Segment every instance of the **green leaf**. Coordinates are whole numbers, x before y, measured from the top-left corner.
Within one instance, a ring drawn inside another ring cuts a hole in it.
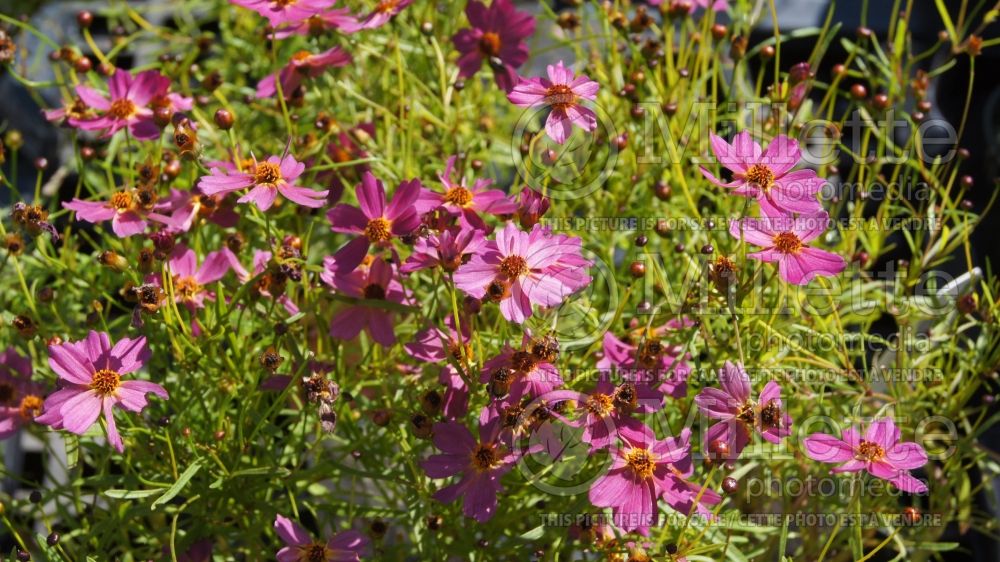
[[[67,468],[73,468],[79,463],[79,439],[76,435],[67,433],[64,437],[64,442],[67,458]]]
[[[519,535],[519,539],[527,541],[535,541],[543,537],[544,530],[544,526],[539,526]]]
[[[200,470],[202,463],[200,458],[193,463],[180,475],[178,479],[170,488],[166,490],[160,498],[153,502],[151,508],[155,510],[158,506],[165,504],[178,495],[195,474]]]
[[[164,489],[144,490],[136,490],[110,489],[103,493],[109,498],[126,500],[135,499],[140,499],[155,496],[163,493]]]

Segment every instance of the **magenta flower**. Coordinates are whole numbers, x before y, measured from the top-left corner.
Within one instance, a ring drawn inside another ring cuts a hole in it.
[[[553,235],[537,225],[530,233],[521,231],[509,221],[496,236],[496,241],[488,242],[481,253],[475,255],[458,269],[454,276],[456,286],[470,296],[480,299],[486,297],[499,304],[502,315],[509,321],[520,323],[532,315],[532,304],[548,307],[557,306],[566,297],[590,281],[586,271],[591,263],[581,258],[579,240],[560,235]]]
[[[111,220],[113,232],[119,237],[124,238],[143,233],[146,229],[148,224],[146,219],[150,218],[169,225],[173,222],[167,217],[151,212],[157,205],[155,201],[155,193],[148,188],[134,189],[125,188],[117,192],[107,201],[88,201],[77,199],[67,202],[63,202],[63,207],[77,212],[77,219],[95,223]]]
[[[649,527],[656,525],[659,515],[657,500],[661,497],[673,508],[684,515],[690,515],[693,509],[706,516],[710,514],[704,504],[714,505],[722,500],[717,493],[685,480],[693,471],[690,452],[690,430],[686,428],[682,431],[680,438],[669,437],[663,440],[656,440],[651,429],[644,426],[642,432],[622,432],[622,445],[609,448],[613,463],[608,472],[593,484],[589,493],[590,502],[597,507],[610,507],[617,526],[628,532],[635,531],[648,537]],[[699,492],[701,496],[696,504]]]
[[[33,421],[42,410],[44,389],[40,384],[31,381],[32,365],[31,358],[21,355],[11,346],[0,355],[0,440],[5,439],[15,434],[20,427]]]
[[[597,124],[596,116],[592,110],[579,104],[581,100],[595,100],[600,85],[583,75],[577,76],[560,61],[555,65],[548,65],[547,70],[548,78],[530,78],[520,77],[518,83],[508,94],[508,99],[515,105],[521,107],[533,107],[546,106],[551,108],[545,126],[548,136],[560,144],[564,143],[572,131],[573,123],[587,131],[593,131]]]
[[[318,36],[333,30],[338,30],[349,34],[348,29],[356,29],[358,24],[356,19],[347,8],[340,8],[327,10],[310,16],[303,20],[289,23],[278,28],[273,35],[274,39],[284,39],[296,35],[307,35]]]
[[[271,97],[277,93],[276,81],[280,81],[282,92],[286,99],[291,99],[294,92],[302,83],[305,78],[314,78],[321,75],[327,68],[344,66],[351,63],[353,59],[349,54],[339,47],[334,47],[321,53],[313,54],[307,51],[300,51],[294,54],[288,64],[277,73],[268,76],[260,81],[257,86],[256,95],[259,98]]]
[[[364,29],[373,29],[382,26],[408,6],[414,1],[412,0],[378,0],[377,4],[370,13],[354,25],[346,25],[342,26],[342,30],[346,33],[350,33]]]
[[[150,218],[154,218],[167,226],[167,230],[175,234],[189,231],[198,217],[203,218],[225,228],[231,228],[236,226],[239,220],[239,216],[233,209],[232,201],[227,199],[226,194],[211,196],[202,194],[199,189],[195,187],[194,191],[171,189],[169,195],[159,201],[156,207],[158,213],[150,214]]]
[[[470,390],[468,386],[458,370],[451,365],[445,365],[441,370],[439,374],[439,383],[445,386],[445,390],[442,405],[442,414],[446,420],[458,420],[464,417],[468,412]]]
[[[585,399],[578,402],[578,409],[584,415],[578,422],[584,428],[580,440],[589,444],[591,452],[607,448],[615,442],[620,432],[642,432],[643,424],[631,415],[635,412],[650,412],[662,408],[663,394],[653,390],[646,385],[626,382],[616,387],[606,374],[602,374],[592,391],[587,394]]]
[[[155,70],[142,71],[134,77],[126,70],[116,69],[109,79],[108,83],[110,99],[100,92],[88,86],[81,84],[76,86],[76,92],[86,105],[103,113],[95,118],[76,120],[75,125],[84,130],[105,130],[104,136],[109,137],[122,128],[127,128],[132,137],[142,140],[157,139],[160,135],[160,129],[153,120],[153,111],[149,106],[154,99],[166,95],[170,80]]]
[[[346,204],[339,204],[326,213],[334,232],[361,235],[340,248],[335,254],[333,264],[338,273],[345,274],[354,270],[364,259],[371,244],[386,248],[392,238],[409,234],[419,226],[420,219],[414,206],[421,190],[421,183],[416,179],[402,182],[394,195],[392,201],[387,204],[383,183],[375,178],[370,172],[365,172],[361,182],[356,187],[356,194],[360,209]]]
[[[816,276],[835,276],[846,268],[846,261],[839,255],[808,246],[808,242],[818,237],[826,228],[829,222],[829,216],[825,211],[818,214],[796,217],[786,216],[767,216],[730,221],[729,230],[732,236],[764,249],[746,256],[769,263],[778,262],[779,276],[786,282],[797,285],[806,285]]]
[[[750,398],[751,386],[749,378],[742,365],[727,361],[719,372],[720,388],[705,387],[694,399],[701,412],[710,418],[720,420],[708,429],[706,439],[709,444],[719,441],[728,445],[730,453],[727,458],[736,459],[750,441],[752,432],[756,432],[769,442],[777,444],[784,437],[790,435],[792,420],[783,408],[780,385],[774,381],[767,381],[756,402]]]
[[[464,178],[457,184],[450,179],[453,174],[456,156],[451,156],[447,161],[445,172],[439,176],[445,190],[445,194],[423,189],[417,202],[417,212],[422,214],[440,208],[445,209],[449,214],[459,216],[465,226],[485,231],[486,227],[478,213],[487,213],[495,215],[506,215],[514,213],[518,207],[516,203],[510,200],[503,191],[496,189],[487,189],[492,182],[488,179],[477,179],[472,188],[466,187]]]
[[[391,308],[379,306],[381,302],[402,304],[406,296],[400,283],[395,278],[392,266],[379,257],[373,260],[370,267],[364,267],[345,273],[339,273],[333,260],[328,257],[324,261],[324,270],[321,276],[322,280],[343,295],[357,299],[357,303],[346,307],[332,317],[330,323],[330,335],[335,338],[347,341],[352,340],[364,329],[374,341],[385,347],[393,346],[396,341],[393,325],[393,312]]]
[[[306,530],[291,520],[279,514],[275,518],[274,529],[286,546],[279,550],[276,555],[278,562],[359,562],[369,545],[368,539],[358,531],[352,530],[343,531],[336,534],[326,542],[315,541]]]
[[[662,340],[665,334],[684,324],[672,321],[661,327],[648,330],[635,330],[628,335],[629,342],[621,340],[611,332],[605,332],[602,344],[602,356],[596,365],[599,370],[617,372],[624,380],[655,387],[662,393],[677,398],[687,396],[687,379],[692,369],[688,363],[689,355],[682,356],[682,346],[664,344]]]
[[[474,518],[481,523],[488,521],[495,513],[498,492],[503,490],[500,480],[513,466],[516,456],[497,441],[497,423],[480,424],[478,443],[465,425],[449,421],[434,424],[434,445],[444,453],[435,454],[422,461],[421,466],[430,478],[447,478],[457,474],[462,474],[460,481],[440,489],[434,494],[434,498],[443,503],[450,503],[463,495],[463,513],[468,517]]]
[[[530,13],[518,11],[510,0],[494,0],[488,8],[482,3],[475,0],[470,0],[466,6],[465,12],[472,27],[460,30],[451,39],[461,55],[457,62],[461,78],[470,78],[478,72],[484,60],[488,63],[493,70],[497,86],[509,93],[519,79],[516,70],[527,60],[529,53],[528,47],[523,41],[535,32],[535,19]]]
[[[812,214],[820,212],[822,208],[816,196],[825,182],[811,169],[789,171],[802,159],[798,142],[783,135],[775,137],[764,152],[746,130],[735,135],[732,146],[720,137],[710,134],[713,153],[722,165],[733,173],[733,181],[726,184],[710,173],[704,166],[700,168],[702,174],[710,181],[719,186],[733,189],[733,193],[757,200],[762,207],[762,214],[771,216],[787,213],[799,213]]]
[[[471,361],[470,331],[468,325],[468,319],[462,317],[461,334],[455,328],[454,315],[448,315],[445,319],[447,331],[436,326],[429,327],[414,336],[414,341],[404,345],[404,349],[412,357],[418,360],[433,363],[446,362],[449,357],[461,364]]]
[[[518,208],[516,213],[521,228],[527,230],[534,227],[548,210],[551,204],[550,199],[532,188],[525,186],[520,193],[518,200]]]
[[[236,258],[228,248],[224,247],[205,256],[203,263],[199,266],[197,256],[194,251],[183,245],[178,245],[172,252],[167,264],[167,273],[171,275],[175,302],[182,303],[192,310],[203,308],[205,300],[214,300],[215,294],[209,290],[205,287],[221,279],[230,269]],[[151,275],[148,281],[159,286],[161,282],[159,275]]]
[[[830,473],[855,472],[864,470],[876,477],[891,482],[902,491],[919,494],[927,491],[927,485],[911,475],[909,471],[921,467],[927,463],[928,458],[926,452],[921,445],[911,442],[900,442],[900,431],[889,417],[874,421],[869,427],[861,439],[858,429],[853,426],[843,431],[843,441],[827,434],[815,433],[806,438],[804,442],[807,455],[814,460],[827,463],[844,463],[832,469]]]
[[[136,339],[123,338],[112,347],[108,334],[91,331],[85,340],[49,346],[49,365],[59,376],[62,387],[44,400],[43,413],[34,420],[58,429],[64,429],[79,435],[84,434],[103,412],[108,442],[119,452],[123,452],[124,447],[113,416],[113,408],[117,406],[134,413],[141,412],[147,405],[146,393],[152,393],[163,399],[168,399],[167,391],[160,385],[144,380],[122,380],[122,376],[139,370],[147,361],[151,354],[144,336]]]
[[[210,175],[201,177],[198,186],[204,194],[210,196],[232,192],[245,188],[252,189],[237,200],[241,203],[253,202],[262,212],[268,210],[273,204],[278,194],[300,205],[316,209],[324,205],[327,191],[317,191],[294,185],[294,181],[304,172],[305,165],[295,160],[291,155],[286,154],[282,157],[272,156],[263,162],[254,161],[253,168],[247,173],[232,171],[219,167],[212,167]]]
[[[277,27],[283,24],[299,22],[328,8],[334,4],[336,0],[230,0],[233,4],[253,10],[269,20],[272,27]]]
[[[431,234],[425,237],[418,238],[414,243],[412,252],[400,269],[402,273],[407,274],[424,269],[439,267],[448,272],[454,272],[473,255],[479,252],[486,244],[486,238],[481,230],[464,227],[443,230],[440,234]]]

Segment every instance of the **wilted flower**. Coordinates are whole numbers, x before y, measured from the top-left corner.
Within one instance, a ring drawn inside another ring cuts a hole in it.
[[[550,199],[530,187],[525,186],[520,193],[518,201],[517,218],[522,229],[528,230],[534,227],[548,210],[551,204]]]
[[[415,241],[412,252],[400,269],[402,273],[407,274],[424,269],[439,267],[448,272],[454,272],[473,255],[480,251],[486,243],[486,239],[482,231],[468,227],[455,227],[445,230],[438,234],[431,234],[425,237],[419,238]]]
[[[593,131],[597,125],[596,116],[592,110],[579,104],[581,100],[595,100],[600,85],[583,75],[577,76],[560,61],[555,65],[548,65],[547,70],[548,78],[520,78],[517,84],[508,94],[508,99],[515,105],[521,107],[550,107],[551,109],[546,121],[545,128],[549,137],[559,144],[564,143],[572,131],[573,123],[587,131]]]

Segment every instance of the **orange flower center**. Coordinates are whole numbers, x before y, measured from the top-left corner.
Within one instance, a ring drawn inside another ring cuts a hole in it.
[[[130,192],[126,191],[119,191],[112,196],[110,202],[112,207],[118,210],[128,210],[132,205],[132,196]]]
[[[798,254],[801,250],[803,245],[798,236],[791,232],[783,232],[773,237],[774,247],[780,252],[786,254]]]
[[[254,174],[255,178],[255,183],[259,185],[266,184],[275,184],[280,181],[282,177],[279,166],[276,164],[268,162],[257,163]]]
[[[884,449],[876,443],[862,439],[857,448],[855,458],[858,460],[873,462],[880,461],[885,455]]]
[[[387,219],[383,217],[378,217],[370,220],[368,222],[365,229],[365,236],[372,242],[383,242],[388,241],[391,237],[391,222]]]
[[[568,85],[560,84],[556,84],[549,87],[546,92],[546,100],[555,110],[564,110],[575,105],[578,99],[576,95]]]
[[[472,464],[475,469],[480,472],[485,472],[493,468],[499,461],[497,454],[492,445],[486,444],[481,444],[472,451],[471,456]]]
[[[737,415],[738,419],[748,425],[753,425],[756,417],[755,410],[755,405],[751,400],[742,405]]]
[[[494,57],[499,56],[501,48],[501,39],[498,33],[494,32],[484,32],[479,41],[479,49],[482,54],[488,57]]]
[[[768,167],[761,164],[753,164],[746,172],[744,177],[746,181],[755,185],[762,189],[767,190],[773,185],[775,178],[774,172]]]
[[[596,416],[603,418],[608,416],[614,408],[612,396],[601,393],[595,393],[590,395],[585,404],[588,411]]]
[[[113,117],[120,120],[127,119],[135,115],[137,109],[134,103],[128,99],[120,99],[112,102],[108,113]]]
[[[300,62],[308,59],[311,55],[310,51],[305,50],[301,50],[292,55],[292,60]]]
[[[444,197],[444,202],[461,207],[465,207],[471,203],[473,199],[473,193],[469,190],[463,187],[453,187],[447,191]]]
[[[179,276],[174,279],[175,294],[179,295],[185,300],[192,300],[196,294],[200,292],[201,287],[194,278],[190,276],[180,277]]]
[[[317,542],[301,547],[301,554],[300,559],[304,562],[325,562],[327,559],[328,548],[324,544]]]
[[[393,11],[396,7],[398,3],[398,0],[382,0],[376,5],[375,12],[386,13]]]
[[[645,480],[651,479],[656,468],[655,455],[647,449],[643,448],[633,448],[626,453],[625,459],[627,467],[639,478]]]
[[[515,255],[506,257],[502,260],[499,266],[500,272],[508,278],[511,279],[515,279],[523,275],[528,272],[528,268],[526,260],[522,257]]]
[[[43,404],[43,399],[34,395],[26,395],[21,402],[19,411],[21,418],[27,421],[38,416],[41,412]]]
[[[103,396],[112,395],[120,385],[120,376],[118,372],[108,369],[101,369],[93,374],[92,381],[90,387]]]

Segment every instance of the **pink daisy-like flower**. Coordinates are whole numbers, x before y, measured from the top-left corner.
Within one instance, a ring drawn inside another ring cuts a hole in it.
[[[275,518],[274,528],[279,537],[286,545],[278,551],[276,555],[278,562],[358,562],[365,553],[369,545],[368,539],[358,531],[350,530],[339,532],[325,542],[314,540],[306,530],[291,520],[279,514]]]
[[[515,105],[521,107],[537,107],[544,106],[552,108],[546,120],[545,128],[548,136],[561,145],[569,137],[574,124],[587,131],[593,131],[597,125],[596,114],[590,109],[579,104],[581,100],[595,100],[600,85],[583,75],[577,76],[561,62],[547,67],[548,79],[539,77],[531,78],[520,77],[518,83],[508,94],[508,99]]]
[[[911,442],[900,442],[900,431],[891,418],[885,418],[874,421],[867,429],[862,439],[857,427],[851,427],[843,431],[841,440],[829,434],[817,433],[812,434],[804,440],[806,453],[811,459],[826,463],[844,463],[832,469],[830,473],[856,472],[864,470],[876,477],[891,482],[902,491],[919,494],[927,491],[927,485],[911,475],[909,471],[921,467],[927,463],[928,458],[926,452],[921,445]]]
[[[460,481],[440,489],[434,494],[434,498],[443,503],[450,503],[464,495],[463,514],[482,523],[488,521],[495,513],[498,492],[503,490],[500,480],[513,466],[517,456],[497,441],[497,423],[480,424],[478,442],[464,425],[456,422],[439,422],[434,425],[433,444],[444,453],[425,458],[420,464],[430,478],[447,478],[458,474],[462,475]]]
[[[470,336],[467,319],[461,319],[462,325],[461,335],[455,328],[454,316],[448,315],[445,319],[447,331],[436,326],[430,327],[420,332],[414,337],[414,341],[403,346],[406,352],[415,359],[432,363],[445,362],[450,356],[455,362],[464,363],[471,360],[471,353]]]
[[[578,409],[584,416],[577,422],[584,428],[581,437],[582,442],[590,444],[591,453],[606,448],[615,442],[621,432],[641,432],[643,424],[631,415],[635,412],[650,412],[662,408],[663,394],[653,390],[644,384],[625,382],[616,387],[607,375],[602,373],[593,390],[587,394],[585,399],[578,403]]]
[[[666,334],[679,328],[689,325],[686,321],[677,322],[672,320],[663,326],[649,330],[637,329],[628,334],[628,341],[621,340],[611,332],[606,332],[603,339],[602,356],[597,365],[598,369],[616,372],[625,380],[656,387],[662,393],[677,398],[687,396],[687,381],[691,368],[687,361],[689,355],[682,356],[682,346],[664,344],[662,340]]]
[[[451,156],[447,161],[445,171],[439,177],[445,189],[445,194],[423,189],[417,203],[417,211],[422,214],[440,207],[452,215],[459,215],[464,225],[484,231],[487,227],[478,213],[487,213],[495,215],[505,215],[515,213],[518,207],[503,191],[496,189],[488,189],[492,182],[488,179],[477,179],[471,188],[466,187],[464,177],[456,184],[452,178],[456,156]]]
[[[339,273],[333,260],[328,256],[324,261],[324,269],[321,279],[341,294],[360,300],[357,304],[349,305],[333,316],[330,322],[330,335],[335,338],[347,341],[355,339],[363,328],[374,341],[385,347],[393,346],[396,341],[393,325],[393,310],[377,305],[382,302],[402,304],[406,298],[403,288],[395,277],[392,266],[381,258],[374,259],[369,267],[356,269],[347,273]]]
[[[421,191],[421,183],[416,179],[402,182],[393,197],[392,201],[387,204],[383,183],[375,178],[370,172],[365,172],[361,182],[356,187],[356,194],[360,209],[346,204],[339,204],[326,213],[334,232],[361,235],[340,248],[334,255],[334,267],[338,273],[345,274],[354,270],[364,259],[371,245],[387,247],[392,238],[409,234],[419,226],[420,219],[414,206]]]
[[[777,444],[782,438],[791,434],[792,419],[783,408],[780,385],[775,381],[767,381],[756,402],[750,398],[751,386],[749,378],[742,365],[727,361],[719,372],[720,388],[706,387],[694,399],[701,412],[710,418],[720,420],[708,429],[706,439],[709,444],[719,441],[727,445],[730,453],[727,458],[736,459],[750,441],[752,432],[757,432],[767,441]]]
[[[320,36],[332,30],[337,30],[347,33],[357,28],[357,20],[347,7],[327,10],[310,16],[306,19],[282,25],[272,34],[274,39],[284,39],[296,35],[303,35]]]
[[[175,302],[182,303],[191,310],[203,308],[205,300],[214,300],[214,293],[205,288],[223,278],[237,259],[228,248],[224,247],[205,256],[205,259],[199,267],[197,256],[194,251],[183,245],[178,245],[172,252],[167,264],[167,273],[171,275]],[[161,282],[159,276],[154,274],[147,281],[159,286]]]
[[[509,221],[502,231],[498,232],[495,241],[487,242],[482,252],[472,256],[468,263],[462,264],[454,275],[456,286],[470,296],[480,299],[486,297],[499,304],[502,315],[509,321],[520,323],[532,315],[532,304],[548,307],[557,306],[567,296],[589,281],[587,270],[590,264],[580,256],[579,241],[566,236],[552,234],[537,225],[530,233],[519,230]]]
[[[196,219],[201,218],[226,228],[236,227],[240,217],[233,209],[232,201],[227,199],[225,194],[210,196],[202,194],[196,187],[194,190],[187,190],[171,189],[170,194],[158,202],[156,216],[150,215],[167,226],[168,231],[175,234],[190,231]]]
[[[364,29],[373,29],[382,26],[388,22],[414,1],[412,0],[378,0],[374,8],[363,18],[354,25],[346,25],[341,28],[345,33],[350,33]]]
[[[642,432],[623,434],[621,445],[611,447],[610,452],[613,462],[607,473],[593,484],[589,493],[590,502],[597,507],[611,507],[615,524],[627,532],[635,531],[648,537],[649,528],[656,525],[659,515],[657,500],[660,496],[673,508],[684,515],[691,515],[693,509],[706,516],[711,514],[704,504],[714,505],[722,500],[718,494],[686,480],[693,471],[690,452],[690,430],[686,427],[678,438],[669,437],[663,440],[656,440],[651,429],[644,426]]]
[[[268,210],[273,204],[278,194],[293,202],[306,207],[317,208],[325,205],[326,190],[318,191],[294,185],[294,181],[304,172],[305,165],[295,160],[291,155],[286,154],[281,157],[273,156],[262,162],[255,161],[251,171],[247,173],[213,166],[210,175],[201,177],[198,186],[204,194],[210,196],[227,193],[246,188],[252,189],[237,200],[241,203],[253,202],[262,212]]]
[[[110,99],[100,92],[84,84],[76,85],[76,92],[86,105],[100,112],[99,116],[89,119],[77,119],[74,124],[84,130],[105,130],[104,136],[108,137],[123,128],[127,128],[132,137],[141,140],[157,139],[162,132],[153,120],[153,109],[149,106],[155,98],[166,95],[170,80],[155,70],[142,71],[134,77],[126,70],[116,69],[109,79],[108,83]]]
[[[786,215],[780,216],[765,216],[758,218],[747,217],[741,220],[731,220],[729,226],[730,235],[764,249],[754,253],[747,254],[747,257],[770,263],[777,262],[780,276],[786,282],[797,285],[807,285],[815,276],[835,276],[844,270],[847,264],[843,257],[833,253],[811,247],[807,244],[825,231],[829,222],[829,216],[825,211],[818,214],[794,217]]]
[[[704,167],[700,168],[702,174],[710,181],[719,186],[733,189],[733,193],[757,200],[761,205],[762,213],[770,216],[786,213],[797,213],[814,214],[823,210],[816,196],[826,182],[811,169],[790,170],[800,162],[801,152],[797,141],[783,135],[775,137],[765,151],[752,138],[748,130],[735,135],[732,146],[720,137],[710,133],[712,149],[719,162],[733,173],[733,182],[726,183],[718,179]]]
[[[533,354],[529,349],[530,340],[526,335],[522,346],[519,350],[505,344],[501,352],[484,363],[480,372],[480,382],[488,385],[489,392],[493,398],[498,399],[509,397],[514,403],[524,397],[534,397],[543,395],[563,385],[563,381],[556,367],[550,362]]]
[[[478,72],[485,60],[493,70],[495,81],[500,88],[508,93],[518,81],[517,69],[528,59],[529,49],[523,41],[535,32],[535,19],[530,13],[518,11],[510,0],[494,0],[488,8],[481,2],[470,0],[466,6],[465,12],[472,27],[460,30],[451,39],[461,55],[457,62],[461,78],[470,78]]]
[[[353,61],[351,55],[339,47],[334,47],[317,55],[306,51],[300,51],[294,54],[288,64],[277,73],[267,76],[258,83],[255,96],[262,98],[270,97],[276,94],[277,90],[276,81],[280,81],[281,89],[286,99],[290,99],[295,91],[302,83],[305,78],[314,78],[321,75],[328,68],[345,66]]]
[[[433,234],[417,239],[414,243],[412,252],[400,269],[402,273],[407,274],[424,269],[439,267],[448,272],[454,272],[473,255],[486,245],[486,238],[481,230],[464,227],[444,230],[439,234]]]
[[[158,207],[155,191],[146,187],[137,189],[123,189],[114,193],[108,201],[88,201],[77,199],[63,203],[64,208],[77,212],[77,219],[95,223],[111,220],[113,232],[119,237],[124,238],[143,233],[148,226],[147,217],[169,225],[172,221],[167,217],[151,212]]]
[[[277,27],[284,24],[299,22],[332,6],[336,0],[229,0],[235,5],[250,9],[267,18],[272,27]]]
[[[518,200],[518,209],[516,213],[521,228],[527,230],[534,227],[548,210],[551,204],[550,199],[532,188],[525,186],[520,193]]]
[[[18,429],[34,420],[42,410],[44,390],[42,385],[31,381],[32,365],[30,357],[22,356],[12,346],[0,354],[0,439],[5,439],[15,434]]]
[[[64,429],[79,435],[84,434],[103,412],[108,442],[120,453],[124,447],[113,416],[113,408],[117,406],[139,414],[147,405],[146,393],[151,393],[168,400],[167,391],[160,385],[145,380],[122,380],[122,376],[138,371],[147,361],[151,354],[144,336],[136,339],[123,338],[112,347],[108,334],[91,331],[85,340],[49,346],[49,365],[59,376],[62,388],[45,398],[42,414],[34,421],[59,429]]]

